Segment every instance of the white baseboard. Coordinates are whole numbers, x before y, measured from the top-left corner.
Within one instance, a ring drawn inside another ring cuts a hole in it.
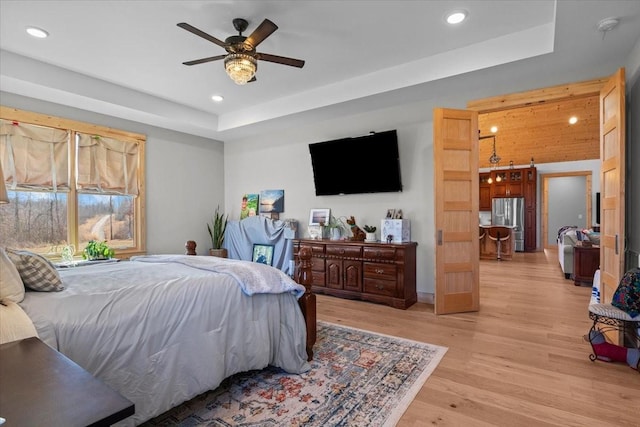
[[[433,293],[419,292],[417,294],[417,301],[421,303],[434,304],[434,295]]]

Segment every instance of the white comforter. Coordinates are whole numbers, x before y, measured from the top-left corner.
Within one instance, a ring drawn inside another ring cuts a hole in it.
[[[268,267],[268,275],[277,271],[266,282],[260,279],[258,284],[238,281],[256,274],[240,273],[236,265],[244,263],[250,268],[265,269],[265,265],[235,261],[226,263],[212,257],[158,256],[143,257],[137,261],[87,266],[62,270],[61,275],[66,289],[61,292],[28,292],[21,305],[33,321],[41,339],[67,356],[135,403],[136,413],[120,425],[136,425],[173,407],[205,391],[216,388],[224,378],[238,372],[263,368],[270,364],[295,373],[308,370],[305,347],[306,333],[305,324],[295,296],[302,288],[276,269]],[[263,286],[273,281],[278,293],[272,294]],[[242,289],[253,289],[254,296],[248,296]]]

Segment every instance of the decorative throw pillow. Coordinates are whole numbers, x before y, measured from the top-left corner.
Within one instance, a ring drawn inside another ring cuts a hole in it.
[[[628,270],[622,278],[612,298],[612,305],[626,312],[632,317],[638,316],[640,313],[640,268]]]
[[[38,336],[36,329],[32,321],[29,317],[19,305],[11,301],[6,301],[4,305],[0,305],[0,317],[2,320],[0,323],[0,344]]]
[[[26,288],[37,291],[60,291],[65,288],[58,273],[53,264],[41,255],[27,251],[19,250],[7,249],[8,256],[15,265]]]
[[[17,303],[22,301],[24,297],[25,288],[18,272],[13,262],[9,258],[4,248],[0,248],[0,301],[9,300]]]
[[[588,234],[588,238],[591,242],[592,244],[596,245],[600,245],[600,233],[594,232],[592,232]]]

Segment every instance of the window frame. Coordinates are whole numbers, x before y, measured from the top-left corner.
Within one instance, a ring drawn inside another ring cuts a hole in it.
[[[133,247],[117,250],[117,258],[127,259],[135,255],[142,255],[146,253],[146,222],[145,199],[146,188],[145,183],[145,157],[146,135],[59,117],[12,108],[0,105],[0,118],[5,120],[67,130],[71,132],[69,155],[69,179],[70,187],[67,198],[67,225],[68,241],[78,247],[78,192],[75,187],[76,161],[76,153],[75,136],[76,132],[98,135],[131,142],[135,142],[139,145],[137,178],[139,184],[138,195],[134,197],[135,209],[135,231]]]

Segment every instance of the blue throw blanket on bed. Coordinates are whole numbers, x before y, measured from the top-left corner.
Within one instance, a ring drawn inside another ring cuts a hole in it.
[[[207,256],[167,255],[148,255],[131,257],[131,262],[168,263],[179,263],[194,268],[229,275],[236,281],[246,295],[250,295],[262,293],[281,293],[292,292],[298,299],[304,294],[305,290],[304,286],[298,284],[281,271],[273,267],[263,264],[246,261]]]

